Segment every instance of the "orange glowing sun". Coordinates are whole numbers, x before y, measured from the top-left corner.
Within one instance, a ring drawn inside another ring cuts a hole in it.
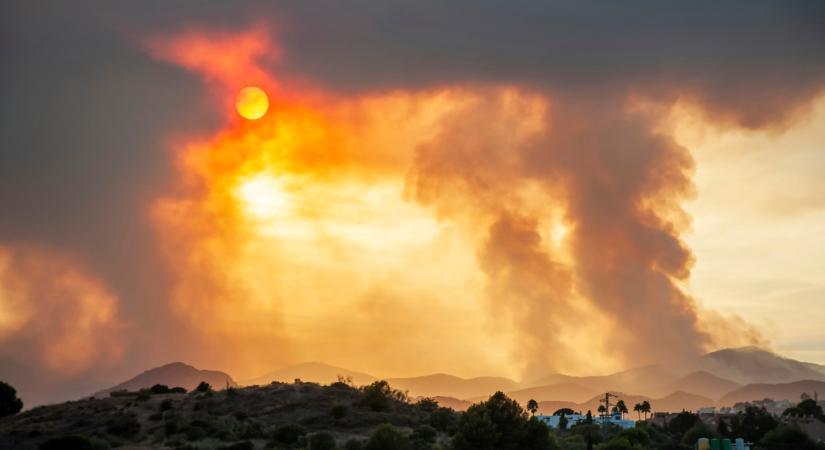
[[[243,117],[250,120],[255,120],[260,118],[266,114],[269,104],[268,98],[265,92],[259,88],[254,86],[250,86],[242,89],[238,94],[236,98],[236,108],[239,114]]]

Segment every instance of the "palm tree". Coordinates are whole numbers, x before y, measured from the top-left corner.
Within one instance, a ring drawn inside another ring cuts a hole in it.
[[[633,408],[634,411],[637,412],[637,416],[640,421],[641,419],[642,404],[638,403],[636,403]]]
[[[641,405],[641,410],[645,415],[645,419],[646,421],[648,415],[651,411],[651,406],[649,402],[650,401],[644,400]]]
[[[531,415],[535,415],[536,412],[538,408],[538,404],[536,400],[532,399],[530,399],[527,403],[527,408],[531,413]]]
[[[622,400],[618,400],[617,405],[616,403],[616,408],[620,414],[620,417],[623,419],[624,414],[628,413],[628,409],[625,404],[626,403]]]
[[[599,405],[598,409],[597,410],[600,414],[601,415],[605,415],[607,411],[606,407],[603,405]]]

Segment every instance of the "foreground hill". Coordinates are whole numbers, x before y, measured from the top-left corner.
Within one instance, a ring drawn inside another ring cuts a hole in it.
[[[825,382],[812,380],[805,380],[791,383],[777,384],[755,384],[744,386],[725,395],[718,402],[718,406],[731,406],[739,402],[744,402],[769,398],[776,401],[783,400],[788,400],[794,402],[799,401],[801,394],[806,393],[812,396],[814,392],[825,393]]]
[[[337,381],[339,376],[345,378],[349,377],[355,385],[364,385],[374,382],[377,378],[367,374],[318,362],[306,362],[282,368],[264,375],[251,379],[240,382],[241,385],[249,386],[254,385],[267,385],[274,381],[281,382],[290,383],[297,379],[307,382],[312,382],[324,384],[332,383]]]
[[[388,423],[402,430],[413,430],[425,425],[433,427],[430,439],[434,441],[447,439],[444,430],[455,425],[456,415],[447,408],[409,403],[390,390],[368,393],[343,383],[324,386],[312,383],[281,384],[277,383],[261,387],[237,388],[215,391],[152,395],[149,391],[97,399],[93,398],[36,408],[16,415],[0,418],[0,449],[33,450],[46,441],[69,436],[81,436],[92,441],[94,448],[120,447],[134,449],[176,448],[201,449],[306,448],[306,437],[322,430],[330,434],[340,447],[351,438],[362,442],[379,424]],[[52,448],[67,448],[65,443]]]
[[[220,387],[233,387],[237,385],[230,375],[223,372],[212,370],[201,370],[181,362],[175,362],[148,370],[126,381],[95,393],[93,397],[107,397],[111,392],[120,390],[135,391],[147,388],[157,384],[182,387],[188,390],[193,390],[202,380],[213,386]]]

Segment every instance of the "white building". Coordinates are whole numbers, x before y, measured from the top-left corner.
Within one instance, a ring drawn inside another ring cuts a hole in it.
[[[618,426],[623,429],[627,429],[635,427],[635,420],[622,419],[620,414],[615,414],[605,417],[593,416],[593,423],[606,424],[612,424]],[[537,415],[535,417],[554,429],[558,429],[561,416],[554,416]],[[578,423],[586,420],[586,416],[579,414],[564,415],[567,420],[567,429]]]

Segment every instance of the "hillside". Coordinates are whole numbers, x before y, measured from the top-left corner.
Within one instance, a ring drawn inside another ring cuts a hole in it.
[[[669,387],[677,379],[672,373],[658,366],[645,366],[601,376],[573,376],[558,374],[554,374],[529,382],[530,388],[545,385],[559,385],[566,384],[573,385],[588,389],[592,392],[619,391],[640,393],[647,396],[660,396],[673,391]],[[542,398],[542,400],[562,400],[554,398]]]
[[[507,392],[508,396],[523,404],[532,399],[539,401],[544,400],[566,401],[573,402],[582,402],[598,394],[596,390],[584,387],[571,383],[562,383],[535,387]],[[483,396],[479,396],[468,400],[476,401],[480,401],[487,398]]]
[[[712,399],[717,400],[727,393],[739,388],[741,385],[732,381],[725,379],[704,371],[698,371],[689,374],[671,383],[670,388],[674,391],[680,390]]]
[[[775,400],[789,400],[793,402],[799,401],[800,396],[803,392],[811,395],[815,392],[821,393],[820,399],[825,392],[825,381],[805,380],[791,383],[775,384],[752,384],[744,386],[725,395],[716,403],[720,406],[731,406],[738,402],[744,402],[769,398]]]
[[[171,387],[178,386],[191,390],[195,388],[200,382],[204,381],[217,388],[237,385],[230,375],[223,372],[211,370],[201,370],[181,362],[176,362],[148,370],[126,381],[95,393],[93,397],[107,397],[111,392],[122,390],[135,391],[158,384],[166,385]]]
[[[732,349],[725,349],[706,354],[698,358],[685,361],[679,366],[685,373],[697,371],[706,371],[716,376],[742,384],[771,383],[788,383],[803,380],[816,380],[825,381],[825,366],[793,360],[756,347],[743,347]]]
[[[631,418],[635,418],[637,414],[632,411],[633,407],[636,403],[640,403],[646,400],[650,402],[653,412],[679,412],[683,410],[695,411],[703,407],[714,405],[714,400],[705,397],[681,391],[677,391],[660,398],[652,398],[640,395],[618,393],[618,399],[623,400],[629,410],[629,414]],[[578,411],[584,412],[589,410],[595,414],[604,395],[597,395],[583,402],[578,403],[574,402],[556,401],[543,401],[539,402],[539,411],[543,414],[551,414],[555,411],[561,408],[568,408]],[[612,400],[614,403],[617,399]]]
[[[262,448],[306,446],[305,436],[321,430],[331,433],[341,447],[349,439],[363,440],[380,424],[389,423],[403,430],[412,430],[429,424],[434,427],[432,440],[447,440],[443,430],[455,423],[454,412],[445,408],[426,408],[389,397],[379,403],[360,390],[342,383],[325,386],[309,383],[287,384],[276,383],[263,386],[181,394],[135,395],[89,399],[36,408],[12,416],[0,418],[0,449],[33,450],[47,440],[68,436],[81,436],[93,440],[94,448],[120,447],[137,449],[184,448],[218,449],[223,448]]]
[[[445,374],[435,374],[425,376],[402,378],[391,378],[387,380],[392,386],[403,391],[408,391],[409,395],[430,397],[445,396],[463,399],[481,396],[486,397],[497,391],[508,391],[513,389],[518,385],[515,381],[501,377],[480,377],[467,379]]]
[[[371,383],[376,380],[376,377],[363,373],[318,362],[306,362],[282,368],[258,377],[241,381],[240,384],[245,386],[258,385],[267,385],[274,381],[283,382],[293,382],[296,378],[306,382],[312,382],[324,384],[328,384],[337,381],[339,376],[346,377],[350,377],[355,385],[363,385]]]

